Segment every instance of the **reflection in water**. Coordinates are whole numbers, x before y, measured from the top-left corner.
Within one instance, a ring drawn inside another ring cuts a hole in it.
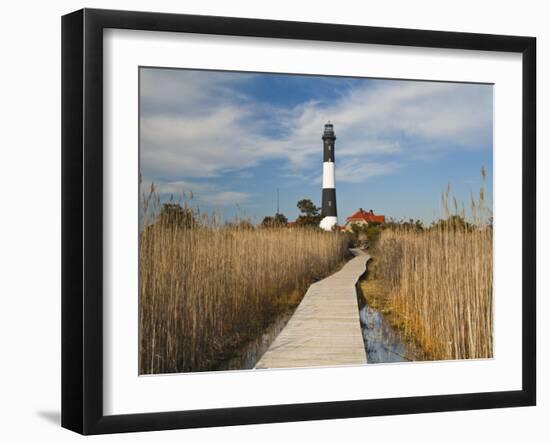
[[[385,363],[411,361],[415,359],[415,350],[413,345],[403,340],[401,334],[388,323],[381,312],[370,308],[364,301],[360,295],[358,298],[360,304],[359,308],[361,327],[367,355],[367,363]]]
[[[285,326],[293,312],[289,312],[278,317],[263,333],[263,334],[247,344],[241,349],[238,352],[239,355],[223,362],[215,370],[234,370],[253,369],[257,363],[269,347]]]

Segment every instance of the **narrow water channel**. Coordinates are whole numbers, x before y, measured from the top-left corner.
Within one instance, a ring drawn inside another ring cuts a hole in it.
[[[411,343],[404,339],[403,335],[389,324],[383,313],[376,309],[372,309],[365,301],[363,297],[358,282],[357,286],[360,320],[364,344],[367,355],[367,364],[388,363],[414,361],[419,353],[417,348]]]
[[[403,362],[418,360],[422,354],[418,348],[412,343],[404,338],[402,333],[391,325],[380,310],[371,308],[366,302],[361,291],[360,281],[356,284],[361,328],[368,364]],[[286,325],[294,312],[290,311],[276,318],[261,335],[238,350],[235,356],[220,363],[215,370],[240,370],[253,369],[257,363]]]

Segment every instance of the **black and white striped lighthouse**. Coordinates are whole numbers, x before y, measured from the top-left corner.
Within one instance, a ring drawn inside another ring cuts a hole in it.
[[[323,143],[323,167],[322,200],[322,212],[321,210],[322,219],[320,223],[320,227],[325,230],[331,230],[337,223],[336,191],[335,190],[335,153],[334,151],[336,138],[333,126],[330,122],[324,125],[324,132],[322,137]]]

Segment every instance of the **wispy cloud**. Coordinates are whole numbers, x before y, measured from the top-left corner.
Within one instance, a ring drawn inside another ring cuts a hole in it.
[[[208,194],[203,197],[204,201],[209,204],[216,207],[221,206],[232,206],[241,204],[245,203],[249,199],[250,195],[246,193],[233,191],[222,191],[214,193]]]
[[[172,69],[146,69],[140,69],[140,98],[142,110],[147,114],[175,114],[180,116],[185,115],[208,115],[213,108],[222,101],[236,103],[246,101],[246,97],[239,93],[232,85],[242,81],[243,75],[225,72]],[[248,74],[250,78],[254,74]]]
[[[337,136],[337,181],[360,182],[374,176],[394,174],[413,160],[425,161],[451,151],[481,149],[492,145],[492,90],[490,86],[408,81],[371,81],[367,83],[352,83],[331,102],[320,100],[308,100],[295,106],[278,108],[257,100],[240,89],[252,78],[243,74],[171,70],[143,70],[141,74],[141,164],[143,175],[158,182],[175,183],[182,177],[215,177],[231,171],[249,170],[267,160],[280,160],[284,163],[285,174],[316,177],[320,159],[322,126],[330,119],[335,125]],[[227,200],[243,202],[246,197],[242,192],[224,190],[224,196],[210,189],[204,198],[214,204]]]
[[[221,190],[217,185],[210,183],[188,181],[186,180],[180,180],[176,181],[162,181],[155,183],[155,189],[158,195],[172,195],[176,200],[185,199],[189,204],[194,203],[198,205],[206,204],[215,207],[225,207],[239,205],[248,201],[252,194],[242,192],[227,190]],[[150,181],[143,182],[144,190],[149,190]]]
[[[363,182],[372,177],[392,174],[398,171],[402,166],[396,162],[389,162],[383,163],[363,161],[364,162],[357,162],[353,160],[345,160],[338,165],[336,177],[337,182],[343,182],[358,183]]]

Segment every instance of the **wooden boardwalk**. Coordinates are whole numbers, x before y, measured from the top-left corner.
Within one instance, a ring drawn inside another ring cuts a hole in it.
[[[359,250],[352,250],[355,256],[338,272],[310,286],[302,301],[285,327],[256,365],[256,369],[349,365],[366,364],[367,359],[361,329],[355,284],[366,269],[366,264],[370,258],[367,254]]]

